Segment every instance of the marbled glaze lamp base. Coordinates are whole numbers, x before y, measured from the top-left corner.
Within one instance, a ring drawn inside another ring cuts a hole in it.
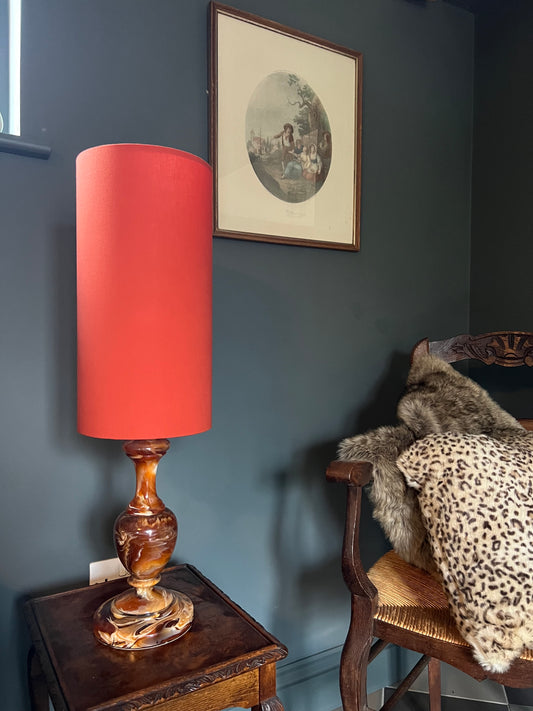
[[[134,462],[136,469],[136,494],[126,510],[115,521],[115,544],[119,558],[130,575],[128,582],[133,588],[103,603],[94,614],[94,634],[101,643],[118,649],[137,650],[152,648],[175,641],[186,633],[191,627],[194,615],[193,604],[189,597],[180,592],[159,587],[160,574],[170,558],[177,539],[177,522],[175,516],[163,503],[156,493],[156,476],[158,462],[170,447],[167,439],[155,440],[135,440],[124,443],[124,451]]]
[[[130,607],[139,607],[136,593],[128,591],[129,599],[122,595],[107,601],[99,607],[94,616],[94,631],[97,639],[104,644],[120,649],[135,650],[151,648],[172,642],[180,638],[190,629],[193,619],[193,604],[189,597],[179,592],[156,587],[152,590],[161,607],[155,604],[156,609],[144,612],[128,611]]]

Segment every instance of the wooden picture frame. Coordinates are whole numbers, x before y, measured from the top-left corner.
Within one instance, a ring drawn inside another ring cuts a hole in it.
[[[229,238],[357,251],[360,244],[362,77],[362,54],[355,51],[212,1],[210,8],[210,158],[214,171],[214,235]]]

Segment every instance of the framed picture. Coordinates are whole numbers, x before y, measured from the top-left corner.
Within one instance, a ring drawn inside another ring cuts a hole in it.
[[[211,7],[210,110],[210,156],[214,171],[214,235],[222,237],[358,251],[360,242],[361,107],[362,55],[358,52],[212,1]]]

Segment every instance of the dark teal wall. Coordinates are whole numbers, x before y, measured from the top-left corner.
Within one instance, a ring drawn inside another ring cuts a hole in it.
[[[159,471],[159,493],[177,515],[181,527],[175,558],[192,562],[287,644],[290,651],[282,695],[289,711],[329,711],[340,704],[335,669],[309,674],[315,661],[338,649],[345,637],[349,602],[340,576],[344,492],[324,482],[324,469],[341,437],[394,419],[394,404],[402,387],[410,346],[422,336],[438,337],[467,329],[469,313],[470,204],[473,48],[473,16],[444,2],[423,3],[406,0],[270,0],[239,0],[238,7],[364,52],[361,253],[355,253],[215,239],[214,248],[214,420],[211,432],[174,442]],[[207,4],[205,0],[25,0],[23,20],[23,134],[53,147],[48,162],[0,153],[1,314],[2,430],[2,495],[0,579],[0,683],[3,711],[21,711],[25,703],[22,659],[27,643],[16,607],[19,597],[36,590],[61,588],[87,579],[89,561],[112,557],[111,521],[133,494],[133,471],[115,443],[92,441],[75,433],[75,156],[89,146],[110,142],[147,142],[178,147],[207,158]],[[365,554],[369,560],[385,543],[366,509]],[[396,670],[382,663],[373,674],[372,686],[381,686]]]
[[[473,171],[471,303],[471,333],[480,333],[500,329],[533,330],[531,267],[533,256],[532,230],[533,158],[533,4],[528,0],[508,0],[498,6],[491,3],[486,11],[480,13],[476,21],[475,92]],[[478,379],[502,404],[519,417],[531,417],[532,410],[533,370],[520,368],[506,370],[478,369]],[[533,705],[533,689],[507,689],[508,701],[524,707]]]
[[[497,328],[506,329],[533,330],[531,267],[533,256],[532,232],[533,156],[533,4],[528,0],[508,0],[497,7],[479,14],[476,24],[476,61],[472,223],[472,330],[479,333]]]
[[[475,93],[473,160],[471,307],[471,333],[479,333],[500,329],[533,330],[531,267],[533,256],[532,229],[533,155],[533,5],[529,0],[507,0],[503,3],[490,3],[476,18]],[[530,417],[532,410],[533,369],[511,369],[504,372],[480,369],[478,378],[502,404],[519,417]]]

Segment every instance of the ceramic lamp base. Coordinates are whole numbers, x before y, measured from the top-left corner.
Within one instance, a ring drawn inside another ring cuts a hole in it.
[[[124,444],[125,453],[135,462],[136,476],[136,493],[126,510],[117,517],[114,529],[116,550],[122,564],[130,574],[128,581],[131,589],[103,603],[94,615],[94,634],[101,643],[119,649],[135,650],[148,649],[172,642],[184,635],[191,626],[193,618],[193,605],[189,597],[180,592],[159,587],[160,574],[170,558],[177,539],[177,522],[173,513],[166,507],[156,492],[156,477],[158,462],[170,447],[167,439],[154,440],[131,440]]]
[[[157,586],[151,590],[151,600],[140,599],[135,590],[130,590],[103,603],[94,614],[94,634],[101,643],[118,649],[133,650],[147,649],[170,643],[184,635],[191,627],[194,615],[193,604],[189,597],[182,593]]]

